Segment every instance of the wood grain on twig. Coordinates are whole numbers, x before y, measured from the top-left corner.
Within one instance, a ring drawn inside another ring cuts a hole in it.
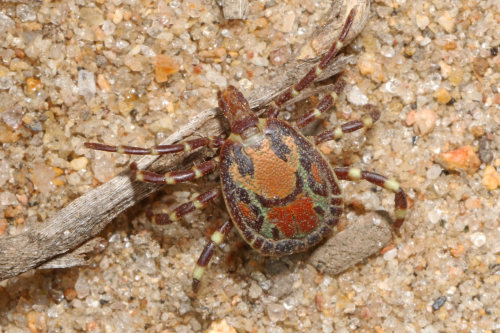
[[[0,239],[0,280],[12,277],[37,267],[68,267],[86,262],[82,259],[83,255],[96,249],[84,244],[94,238],[119,214],[159,189],[160,186],[138,182],[131,182],[128,169],[107,182],[73,201],[52,218],[20,234]],[[260,108],[309,69],[311,63],[319,58],[307,61],[296,59],[277,69],[269,84],[256,90],[249,98],[252,108]],[[170,144],[186,138],[195,132],[199,135],[217,135],[223,131],[217,116],[217,108],[202,111],[187,124],[168,137],[160,144]],[[345,8],[338,12],[332,11],[332,17],[325,20],[331,23],[319,30],[302,49],[307,48],[326,50],[337,36],[340,28],[347,13]],[[145,156],[135,161],[140,169],[148,168],[157,171],[171,170],[179,166],[187,154],[180,154],[172,156]],[[319,79],[324,79],[339,73],[353,57],[338,57]],[[360,4],[352,31],[360,32],[368,14],[367,6],[368,0],[357,0]],[[324,29],[329,29],[328,38],[316,39]],[[299,51],[295,56],[303,58],[305,52]],[[350,34],[348,39],[352,40],[356,34]],[[75,260],[75,254],[80,258]]]

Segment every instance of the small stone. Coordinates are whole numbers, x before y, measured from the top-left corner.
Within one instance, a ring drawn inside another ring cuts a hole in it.
[[[78,73],[78,85],[79,95],[84,96],[85,99],[87,103],[87,105],[94,96],[95,96],[96,90],[95,80],[94,73],[86,70],[79,70]]]
[[[432,180],[433,180],[437,179],[440,175],[442,171],[442,169],[439,165],[435,164],[434,164],[427,170],[426,175],[427,179]]]
[[[388,251],[383,254],[383,259],[387,261],[391,260],[395,258],[396,258],[397,254],[398,253],[397,248],[392,248],[392,249]]]
[[[231,326],[227,323],[225,319],[223,319],[218,321],[212,322],[206,333],[236,333],[237,331]]]
[[[65,296],[66,300],[71,301],[77,297],[77,294],[75,290],[71,288],[66,288],[64,292],[64,298]]]
[[[26,80],[26,86],[28,93],[33,93],[43,88],[43,84],[42,83],[38,78],[31,77]]]
[[[79,157],[74,159],[70,162],[70,164],[71,168],[76,171],[79,171],[83,169],[87,166],[88,162],[88,159],[85,157]]]
[[[462,69],[457,67],[458,68],[454,68],[449,74],[449,79],[451,83],[455,86],[457,86],[461,84],[463,79],[463,76],[464,74]]]
[[[155,64],[155,80],[159,83],[168,81],[168,76],[178,72],[180,67],[174,59],[166,55],[160,54],[156,56],[154,66]]]
[[[97,79],[97,83],[100,89],[107,92],[108,91],[110,91],[111,87],[107,79],[102,74],[98,74]]]
[[[482,246],[486,243],[486,236],[481,232],[474,232],[470,237],[472,242],[474,246],[478,248]]]
[[[137,71],[135,72],[143,71],[145,67],[145,63],[148,61],[147,58],[141,55],[137,54],[137,55],[125,57],[124,62],[125,65],[129,67],[132,71]]]
[[[13,131],[12,129],[7,126],[2,122],[0,122],[0,143],[9,143],[17,141],[20,137],[22,135],[18,132]]]
[[[80,299],[84,298],[88,296],[90,292],[90,287],[86,277],[82,274],[81,274],[77,280],[74,286],[77,295]]]
[[[419,29],[424,30],[427,26],[429,24],[429,20],[428,16],[424,15],[416,15],[416,22]]]
[[[445,88],[441,87],[435,92],[434,96],[438,101],[440,103],[444,104],[448,103],[451,99],[451,95],[450,94]]]
[[[377,60],[374,54],[370,53],[365,53],[359,57],[357,64],[358,70],[360,71],[361,75],[365,76],[370,75],[372,79],[378,82],[382,82],[384,78],[384,74],[383,73],[381,64]]]
[[[248,292],[249,297],[255,299],[260,297],[262,293],[262,290],[257,283],[253,282],[252,282],[250,287],[249,290],[249,294]]]
[[[489,67],[489,63],[488,62],[485,58],[481,57],[476,57],[473,62],[473,70],[475,74],[481,77],[484,76],[484,75]]]
[[[453,50],[457,48],[457,43],[454,41],[447,41],[445,45],[445,49],[448,50]]]
[[[270,320],[274,322],[284,320],[286,315],[285,309],[282,304],[272,303],[267,306],[267,312]]]
[[[290,48],[286,46],[282,46],[282,47],[276,49],[272,51],[271,52],[269,56],[270,61],[273,65],[277,66],[282,64],[286,62],[289,58],[291,54],[290,49]]]
[[[20,216],[22,213],[22,207],[19,205],[15,206],[9,206],[5,208],[4,212],[4,216],[7,218],[14,218]]]
[[[415,133],[419,135],[425,135],[431,132],[434,128],[438,117],[434,111],[430,109],[420,109],[415,114],[415,122],[413,126]]]
[[[483,175],[482,182],[482,183],[488,191],[489,190],[493,190],[498,189],[496,188],[500,186],[500,175],[493,166],[489,165],[485,168]]]
[[[473,148],[469,145],[451,151],[442,153],[437,156],[436,161],[447,170],[456,171],[465,171],[470,174],[475,173],[479,167],[481,163],[478,157]]]
[[[350,103],[361,106],[366,105],[368,102],[368,97],[362,93],[360,89],[356,86],[353,86],[352,88],[347,95],[347,98]]]
[[[448,33],[449,33],[453,32],[455,24],[455,18],[451,16],[450,12],[448,11],[444,11],[442,15],[438,18],[438,22],[444,30]]]
[[[434,302],[432,306],[433,311],[436,311],[443,306],[447,299],[446,296],[439,296]]]
[[[55,189],[55,186],[51,180],[55,177],[55,173],[52,168],[42,163],[37,163],[31,172],[30,179],[33,183],[36,189],[43,193],[47,194],[48,193]]]
[[[281,13],[277,15],[279,18],[275,24],[275,28],[280,31],[286,33],[288,33],[292,31],[296,16],[295,12],[290,11],[283,15],[282,13]]]
[[[19,203],[14,193],[7,191],[5,191],[0,193],[0,206],[5,206],[16,205]]]
[[[11,168],[8,162],[4,160],[0,160],[0,186],[2,186],[10,179],[11,173]]]
[[[457,247],[450,249],[450,253],[451,253],[453,257],[457,258],[462,254],[464,250],[464,246],[460,244]]]

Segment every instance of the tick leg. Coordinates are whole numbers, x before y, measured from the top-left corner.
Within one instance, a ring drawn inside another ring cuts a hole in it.
[[[317,106],[317,107],[301,118],[296,121],[296,125],[298,128],[302,128],[315,120],[320,118],[321,114],[326,111],[334,104],[345,85],[345,81],[340,78],[336,83],[332,92],[323,97]]]
[[[350,121],[339,126],[335,128],[327,130],[317,135],[315,139],[316,144],[332,140],[338,140],[342,137],[344,133],[349,133],[364,128],[369,128],[378,120],[380,116],[380,112],[375,106],[371,105],[367,105],[364,107],[370,111],[370,113],[362,118],[362,120],[356,120]]]
[[[396,230],[399,230],[406,216],[408,206],[405,192],[401,189],[399,184],[396,180],[387,178],[379,174],[362,170],[355,168],[343,167],[345,168],[335,168],[334,171],[339,180],[349,180],[354,181],[362,179],[369,181],[371,183],[395,193],[395,221],[392,227]]]
[[[196,179],[198,179],[204,176],[213,171],[218,167],[220,159],[218,156],[208,161],[195,166],[188,170],[168,172],[164,174],[159,174],[154,172],[143,170],[137,170],[135,164],[131,164],[132,174],[132,179],[138,181],[150,183],[163,184],[172,184],[190,181]]]
[[[143,155],[160,155],[194,150],[194,149],[205,146],[209,146],[213,148],[220,148],[225,140],[221,137],[212,137],[210,138],[199,138],[185,141],[177,144],[167,145],[159,145],[152,148],[145,148],[117,145],[119,146],[114,146],[98,143],[85,142],[84,146],[91,149],[124,154]]]
[[[171,213],[165,214],[153,214],[153,212],[149,211],[146,214],[148,218],[154,223],[160,225],[168,224],[179,220],[183,216],[197,209],[202,209],[206,207],[209,203],[218,197],[221,193],[219,188],[215,188],[201,194],[191,201],[184,203],[173,209]]]
[[[338,38],[318,64],[311,69],[300,81],[277,96],[268,106],[266,110],[267,117],[274,118],[279,114],[281,106],[289,100],[299,95],[299,93],[317,78],[321,73],[331,62],[342,48],[345,40],[352,25],[355,15],[355,9],[351,9],[349,13],[343,28]]]
[[[221,245],[233,227],[233,224],[231,220],[224,223],[219,229],[212,234],[210,240],[204,248],[198,260],[193,273],[193,277],[192,288],[195,293],[199,290],[201,280],[203,276],[205,269],[208,265],[213,255],[215,247]]]

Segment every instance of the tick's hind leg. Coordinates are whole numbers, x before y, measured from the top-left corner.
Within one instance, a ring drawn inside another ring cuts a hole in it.
[[[195,166],[188,170],[168,172],[164,174],[161,174],[145,170],[137,170],[135,164],[131,165],[132,172],[132,176],[133,180],[150,183],[163,184],[173,184],[190,181],[196,179],[200,178],[215,170],[219,165],[220,157],[216,157],[208,161]]]
[[[338,38],[331,47],[318,64],[311,69],[300,81],[289,88],[279,95],[270,103],[266,109],[266,117],[273,118],[277,117],[283,104],[293,98],[299,95],[302,90],[303,90],[314,81],[331,62],[342,48],[345,40],[352,25],[356,12],[352,8],[348,15],[343,28]]]
[[[213,148],[220,148],[225,140],[221,137],[212,137],[210,138],[199,138],[185,141],[177,144],[167,145],[159,145],[152,148],[145,148],[117,145],[119,146],[114,146],[98,143],[85,142],[84,146],[91,149],[124,154],[143,155],[160,155],[194,150],[194,149],[205,146],[209,146]]]
[[[147,212],[147,216],[153,223],[161,225],[168,224],[179,220],[183,216],[197,209],[202,209],[206,207],[209,203],[218,197],[221,193],[219,188],[215,188],[205,192],[199,195],[193,200],[180,205],[167,214],[164,213],[160,214],[155,214],[150,211]]]
[[[363,171],[357,168],[343,167],[345,168],[335,168],[334,171],[339,180],[349,180],[354,181],[362,179],[366,180],[373,184],[391,191],[395,193],[395,221],[393,225],[395,230],[399,230],[406,216],[408,206],[405,192],[401,189],[399,184],[396,180],[387,178],[379,174],[367,171]]]
[[[366,128],[370,128],[380,117],[380,111],[373,105],[366,105],[364,108],[370,112],[360,120],[356,120],[350,121],[345,123],[340,126],[325,131],[319,134],[315,138],[315,143],[320,145],[320,143],[332,140],[338,140],[342,137],[344,133],[348,133],[353,132],[360,129]]]
[[[219,229],[212,234],[210,240],[204,248],[198,260],[195,268],[193,273],[193,277],[192,288],[194,292],[198,291],[200,286],[200,282],[203,276],[205,269],[208,265],[213,255],[215,247],[221,245],[233,227],[233,224],[231,220],[224,223]]]

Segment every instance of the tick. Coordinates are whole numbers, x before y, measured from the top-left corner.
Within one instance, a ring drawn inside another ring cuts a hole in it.
[[[97,143],[85,143],[86,148],[128,154],[144,155],[148,154],[157,155],[188,151],[206,146],[221,150],[218,156],[184,171],[176,171],[160,174],[131,167],[133,180],[161,184],[173,184],[198,179],[219,168],[221,187],[212,189],[199,195],[193,200],[177,207],[167,214],[146,214],[154,223],[163,224],[172,223],[193,210],[203,208],[222,194],[231,219],[225,222],[211,237],[201,254],[194,269],[192,287],[195,292],[199,289],[201,279],[216,247],[222,244],[234,226],[241,236],[253,249],[266,256],[283,256],[307,250],[332,233],[344,210],[344,200],[339,180],[365,180],[395,193],[395,212],[394,229],[399,230],[406,216],[407,204],[406,196],[398,182],[378,174],[352,167],[333,168],[318,149],[318,144],[331,140],[338,140],[346,133],[371,127],[379,118],[380,112],[373,106],[368,106],[368,114],[360,120],[353,120],[325,131],[310,139],[301,134],[300,129],[318,118],[334,104],[345,83],[341,79],[337,81],[332,92],[323,97],[317,106],[293,124],[277,118],[284,103],[298,95],[325,69],[340,50],[353,22],[355,12],[351,9],[339,37],[317,65],[312,68],[301,80],[276,97],[265,109],[264,117],[258,117],[241,92],[232,86],[218,92],[219,106],[232,129],[228,137],[199,138],[171,145],[160,145],[149,149],[129,146],[113,146]]]

